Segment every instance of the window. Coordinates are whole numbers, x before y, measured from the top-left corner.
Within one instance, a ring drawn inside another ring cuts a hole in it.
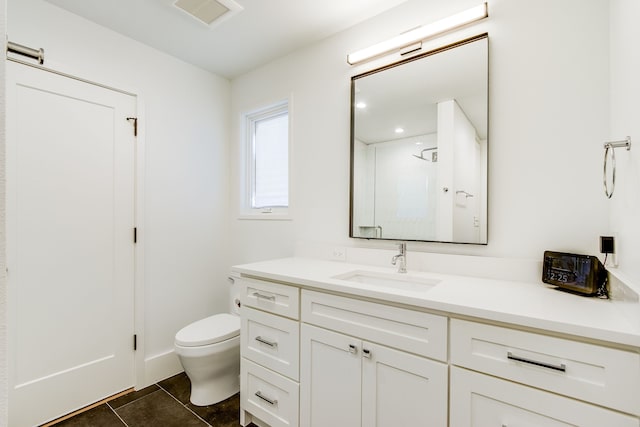
[[[288,214],[289,202],[289,113],[288,100],[248,113],[244,115],[245,128],[244,145],[246,155],[244,195],[242,214],[251,216],[258,215],[265,218],[279,219]]]

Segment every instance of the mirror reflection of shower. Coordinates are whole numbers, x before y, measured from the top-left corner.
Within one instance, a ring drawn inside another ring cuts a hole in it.
[[[414,154],[413,156],[419,159],[429,162],[434,162],[434,163],[438,161],[438,156],[437,147],[432,147],[434,148],[428,148],[421,150],[420,155],[416,155]],[[426,158],[424,153],[428,151],[432,152],[430,153]]]

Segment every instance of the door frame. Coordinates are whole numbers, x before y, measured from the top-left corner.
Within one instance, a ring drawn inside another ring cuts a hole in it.
[[[136,101],[137,131],[134,159],[134,222],[137,232],[134,250],[134,323],[133,327],[137,346],[134,356],[134,382],[133,387],[137,390],[147,386],[146,381],[145,350],[144,340],[145,321],[144,311],[145,279],[144,275],[145,269],[144,256],[145,230],[144,226],[145,210],[144,200],[145,188],[145,141],[146,137],[145,126],[146,121],[144,100],[140,90],[123,89],[126,85],[111,82],[99,83],[97,79],[86,78],[77,76],[74,72],[63,71],[56,69],[61,67],[51,68],[7,56],[6,61],[28,66],[42,71],[51,73],[124,94],[135,97]]]

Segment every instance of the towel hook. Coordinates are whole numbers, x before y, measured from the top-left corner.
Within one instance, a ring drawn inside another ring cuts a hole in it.
[[[605,152],[604,153],[603,178],[603,182],[605,194],[607,198],[611,198],[614,192],[615,188],[616,166],[615,152],[615,148],[625,147],[628,152],[631,148],[631,139],[628,135],[625,140],[605,142],[604,145]],[[611,150],[612,171],[611,188],[609,191],[609,186],[607,180],[608,152]]]

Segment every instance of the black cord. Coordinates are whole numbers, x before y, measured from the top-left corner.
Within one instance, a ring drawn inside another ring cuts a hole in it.
[[[609,297],[607,289],[608,278],[608,274],[607,269],[603,268],[601,273],[602,277],[600,281],[600,284],[596,293],[596,296],[601,299],[609,299]],[[606,254],[605,256],[605,263],[606,261]]]

